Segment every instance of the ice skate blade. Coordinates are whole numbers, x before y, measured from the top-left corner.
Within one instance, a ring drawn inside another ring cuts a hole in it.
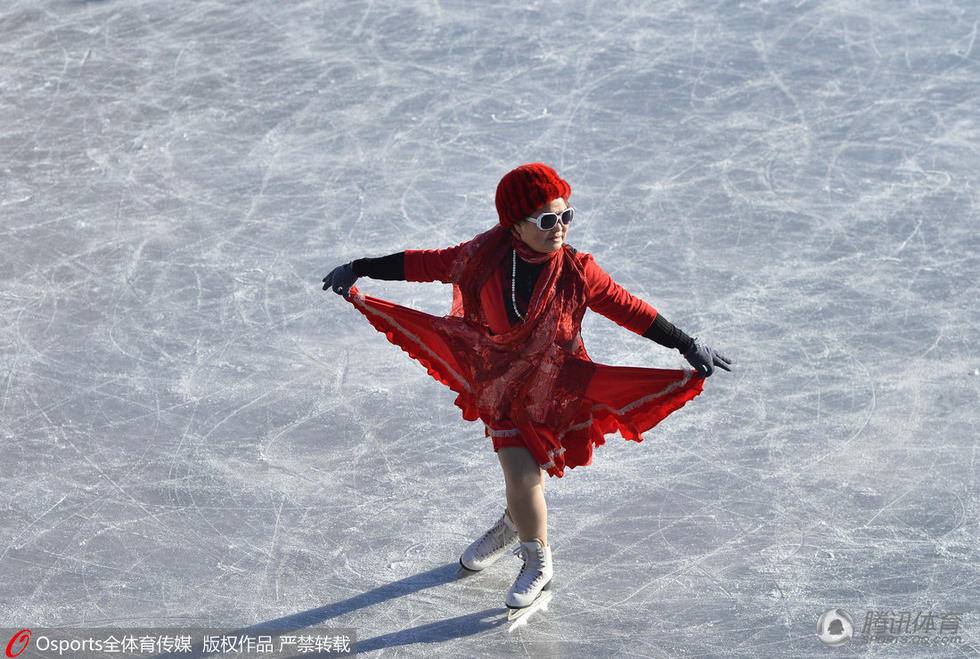
[[[511,623],[508,631],[512,631],[527,624],[529,617],[539,611],[547,611],[550,602],[553,596],[551,590],[545,590],[528,607],[518,608],[509,608],[507,620]]]
[[[461,558],[458,563],[459,563],[459,568],[458,572],[468,574],[475,574],[483,570],[476,570],[469,568],[463,563]]]

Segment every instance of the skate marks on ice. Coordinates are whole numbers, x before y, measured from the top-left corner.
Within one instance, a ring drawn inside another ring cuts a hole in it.
[[[681,654],[806,656],[822,650],[811,629],[824,606],[909,608],[919,601],[975,612],[976,427],[977,255],[977,4],[925,0],[915,3],[666,3],[659,8],[568,2],[557,43],[539,39],[551,17],[544,7],[439,3],[193,3],[80,3],[10,0],[0,24],[6,54],[0,76],[11,93],[0,135],[7,150],[0,190],[6,260],[0,264],[0,435],[10,469],[0,519],[0,570],[6,623],[73,624],[226,622],[236,627],[267,619],[353,622],[365,647],[474,655],[508,653],[499,581],[452,583],[424,570],[453,558],[430,543],[411,553],[419,523],[451,541],[459,540],[455,506],[496,484],[494,459],[453,410],[451,397],[317,287],[325,268],[352,258],[457,244],[493,217],[492,187],[504,169],[530,157],[551,161],[573,185],[585,211],[572,240],[632,291],[740,358],[741,370],[638,447],[609,442],[593,466],[554,486],[555,538],[576,551],[562,559],[560,603],[514,634],[515,642],[553,642],[560,656]],[[672,360],[599,318],[584,333],[597,361]],[[447,299],[441,285],[372,282],[371,291],[434,312]],[[381,577],[386,555],[410,554],[408,573]]]

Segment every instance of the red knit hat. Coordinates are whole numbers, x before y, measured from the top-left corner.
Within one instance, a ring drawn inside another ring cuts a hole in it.
[[[567,200],[571,193],[570,185],[558,176],[552,168],[541,163],[532,163],[522,165],[507,173],[500,181],[497,187],[495,201],[500,223],[506,227],[513,226],[547,203],[560,197]]]

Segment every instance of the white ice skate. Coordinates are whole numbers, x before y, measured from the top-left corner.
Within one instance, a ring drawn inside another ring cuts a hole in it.
[[[550,598],[550,593],[545,592],[550,590],[553,572],[551,548],[543,545],[535,540],[521,543],[515,554],[521,555],[524,562],[521,570],[509,592],[506,599],[506,605],[510,610],[521,610],[531,608],[540,599]],[[519,611],[511,614],[510,619],[520,615]]]
[[[505,512],[498,521],[479,538],[466,548],[460,559],[461,566],[468,571],[475,572],[483,570],[504,555],[514,544],[518,538],[517,528]]]

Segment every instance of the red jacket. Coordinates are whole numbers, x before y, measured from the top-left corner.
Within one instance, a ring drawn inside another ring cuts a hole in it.
[[[637,334],[642,334],[649,329],[657,315],[656,309],[628,292],[599,267],[588,253],[576,252],[575,257],[582,266],[586,276],[589,308]],[[449,271],[462,245],[439,250],[411,250],[405,252],[405,276],[407,281],[420,282],[438,281],[450,284]],[[505,307],[504,281],[509,281],[510,270],[502,267],[500,277],[490,277],[479,294],[491,331],[498,334],[506,332],[511,326]]]

